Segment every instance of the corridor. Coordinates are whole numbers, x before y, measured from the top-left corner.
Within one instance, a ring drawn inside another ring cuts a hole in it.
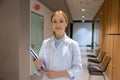
[[[110,57],[111,59],[110,63],[108,67],[106,72],[105,70],[106,80],[120,80],[120,48],[120,0],[0,0],[0,54],[0,80],[31,80],[29,79],[35,80],[39,80],[40,76],[34,75],[35,69],[32,59],[29,54],[28,49],[28,45],[31,44],[31,46],[35,48],[37,54],[41,46],[42,41],[46,39],[47,39],[53,35],[53,31],[51,27],[51,16],[55,10],[62,10],[67,13],[69,17],[69,21],[68,25],[66,29],[66,33],[69,37],[78,42],[80,48],[88,46],[89,48],[94,49],[97,47],[99,48],[106,53],[106,55]],[[86,49],[81,49],[82,58],[84,71],[79,77],[78,80],[88,80],[89,78],[89,74],[87,69],[88,63],[88,59],[87,54],[94,54],[94,52],[87,52]],[[103,80],[103,76],[93,76],[92,75],[91,80]]]

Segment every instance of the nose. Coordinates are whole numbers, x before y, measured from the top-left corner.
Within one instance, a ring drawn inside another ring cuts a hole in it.
[[[59,27],[60,25],[59,21],[58,23],[57,21],[56,26]]]

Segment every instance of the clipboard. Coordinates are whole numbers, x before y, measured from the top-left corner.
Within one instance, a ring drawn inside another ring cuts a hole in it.
[[[28,50],[30,54],[31,54],[34,59],[38,59],[39,57],[35,52],[29,44],[28,46]]]
[[[30,54],[31,54],[34,59],[39,59],[39,57],[35,52],[29,44],[28,46],[28,50]],[[43,65],[39,71],[44,70],[46,69],[44,65]]]

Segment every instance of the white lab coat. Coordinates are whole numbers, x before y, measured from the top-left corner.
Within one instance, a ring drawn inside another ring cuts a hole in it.
[[[69,74],[71,78],[64,78],[48,79],[47,77],[44,73],[44,75],[42,80],[74,80],[74,78],[78,77],[83,70],[82,68],[82,64],[80,50],[79,46],[77,42],[71,39],[65,34],[64,36],[64,40],[59,44],[57,48],[55,47],[54,36],[48,39],[43,41],[39,54],[40,58],[42,59],[47,70],[53,70],[57,71],[66,70]]]

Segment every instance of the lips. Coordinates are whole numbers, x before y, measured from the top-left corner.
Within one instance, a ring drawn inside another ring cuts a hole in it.
[[[61,28],[54,28],[57,29],[63,29]]]

